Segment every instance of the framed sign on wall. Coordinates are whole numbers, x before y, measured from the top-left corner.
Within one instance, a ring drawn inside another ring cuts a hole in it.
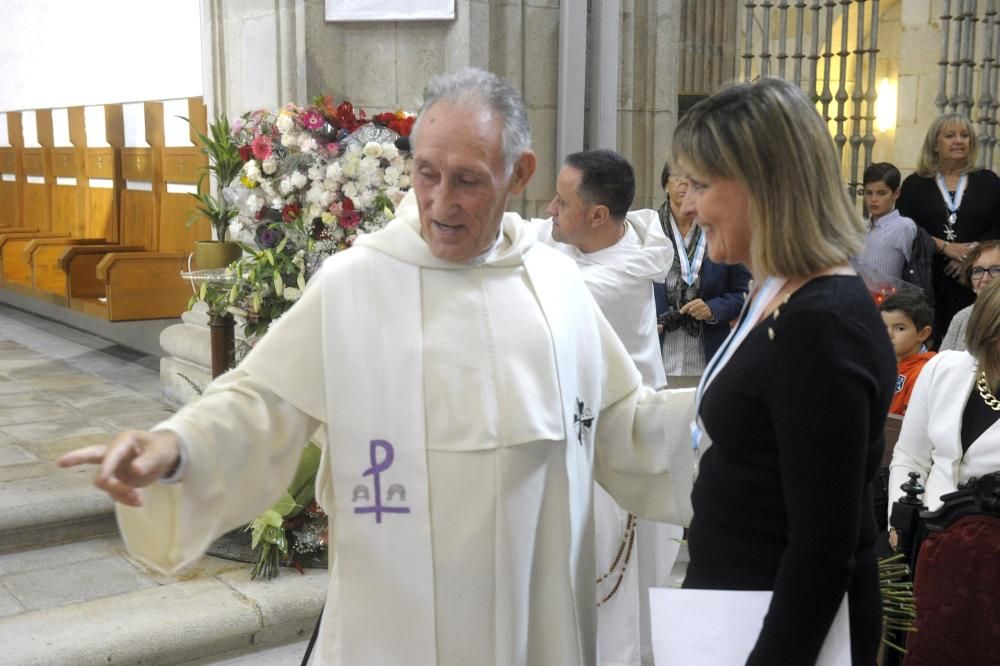
[[[325,0],[325,17],[327,21],[392,21],[415,20],[446,20],[455,18],[455,0]]]

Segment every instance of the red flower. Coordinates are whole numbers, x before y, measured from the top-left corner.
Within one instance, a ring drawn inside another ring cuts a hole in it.
[[[251,145],[253,154],[258,160],[264,160],[271,156],[272,152],[272,146],[270,138],[264,135],[258,135],[253,140]]]
[[[362,218],[360,214],[356,212],[351,212],[353,213],[346,214],[340,218],[340,225],[347,230],[354,229],[359,226]]]
[[[400,135],[405,137],[410,135],[416,120],[416,116],[407,116],[399,121],[400,128],[396,130]]]
[[[345,214],[353,212],[355,209],[355,205],[352,199],[348,197],[344,197],[341,202],[341,209]]]
[[[282,210],[282,220],[286,223],[290,223],[297,219],[301,211],[301,207],[296,204],[287,204]]]
[[[353,105],[347,101],[343,101],[336,109],[334,115],[337,122],[342,128],[352,133],[360,124],[358,119],[355,115]],[[362,111],[362,118],[364,118],[364,114]]]
[[[243,145],[239,147],[239,154],[242,161],[246,162],[250,161],[253,157],[253,148],[249,145]]]

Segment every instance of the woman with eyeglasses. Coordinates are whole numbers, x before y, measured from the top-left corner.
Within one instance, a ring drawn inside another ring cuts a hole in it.
[[[963,265],[962,278],[964,284],[969,287],[976,294],[994,279],[1000,277],[1000,241],[996,240],[982,242],[970,251]],[[955,314],[940,345],[941,350],[953,350],[962,351],[966,349],[966,328],[974,305],[970,305]]]
[[[673,262],[665,282],[653,285],[665,370],[670,388],[695,387],[704,368],[730,332],[729,322],[738,316],[744,302],[751,274],[744,266],[713,263],[707,255],[706,240],[695,220],[694,208],[683,208],[689,184],[685,177],[671,173],[668,161],[661,172],[661,184],[667,197],[659,211],[660,221],[675,250]]]
[[[940,341],[955,314],[972,303],[975,297],[961,284],[962,264],[978,242],[1000,237],[1000,178],[992,171],[977,166],[978,140],[970,119],[962,114],[950,113],[939,117],[930,125],[921,150],[917,170],[903,181],[897,207],[901,215],[908,217],[933,237],[937,253],[932,266],[934,293],[935,321],[933,327],[935,341]]]

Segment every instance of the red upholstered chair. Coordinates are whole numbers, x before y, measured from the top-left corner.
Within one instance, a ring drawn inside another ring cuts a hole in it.
[[[924,514],[928,535],[921,545],[915,573],[914,594],[917,611],[916,632],[908,635],[906,642],[908,653],[903,662],[904,666],[980,665],[1000,664],[1000,510],[1000,474],[990,474],[981,480],[984,484],[944,496],[945,506],[937,512]]]

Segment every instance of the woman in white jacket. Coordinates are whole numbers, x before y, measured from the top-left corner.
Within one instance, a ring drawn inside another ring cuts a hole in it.
[[[925,489],[923,504],[930,510],[940,509],[942,495],[956,491],[959,483],[1000,469],[1000,279],[980,290],[969,321],[966,335],[967,351],[943,351],[926,364],[917,380],[893,455],[890,467],[890,506],[903,495],[900,486],[907,481],[909,472],[918,472]]]

